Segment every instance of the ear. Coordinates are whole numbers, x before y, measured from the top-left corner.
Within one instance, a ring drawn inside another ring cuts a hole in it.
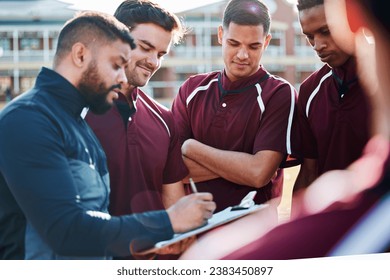
[[[264,49],[268,47],[269,44],[271,39],[272,39],[272,35],[269,33],[266,37],[264,45]]]
[[[223,27],[221,24],[218,28],[218,43],[221,44],[222,44],[223,32]]]
[[[361,28],[363,27],[367,27],[367,22],[366,17],[364,12],[362,12],[360,4],[353,0],[347,0],[345,1],[346,7],[346,12],[349,25],[351,30],[355,33]]]
[[[85,65],[86,57],[88,50],[85,45],[80,42],[76,42],[72,47],[71,55],[73,63],[78,67],[82,68]]]

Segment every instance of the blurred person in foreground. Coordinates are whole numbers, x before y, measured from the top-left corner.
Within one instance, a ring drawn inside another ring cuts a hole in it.
[[[384,0],[324,0],[328,24],[335,42],[341,46],[344,51],[356,56],[359,77],[367,92],[373,108],[372,121],[372,136],[366,146],[362,156],[345,170],[335,170],[324,173],[305,190],[294,195],[295,204],[300,206],[296,216],[289,222],[275,227],[268,224],[267,215],[259,212],[207,234],[182,255],[182,259],[289,259],[322,257],[330,255],[337,255],[338,250],[356,231],[355,227],[365,223],[379,206],[390,199],[390,171],[389,162],[390,140],[390,81],[386,75],[390,70],[390,23]],[[370,235],[368,227],[358,242],[370,240],[376,244],[382,242],[381,246],[368,247],[363,250],[349,250],[356,254],[389,252],[390,246],[389,239],[382,236],[390,236],[390,232],[381,233],[383,240],[377,240],[379,235]],[[260,220],[266,228],[259,229],[257,238],[246,244],[237,242],[253,230],[253,220]],[[229,244],[230,249],[222,249],[212,246],[217,239],[219,243]],[[376,223],[385,223],[386,215]],[[225,243],[226,238],[234,244]],[[372,224],[371,229],[380,226]],[[372,38],[367,38],[367,34],[372,34]],[[371,43],[373,37],[375,44]],[[233,237],[230,233],[237,234]]]
[[[320,175],[330,170],[344,169],[361,156],[364,147],[370,136],[370,125],[371,105],[357,75],[356,62],[355,57],[337,45],[329,28],[325,16],[324,0],[298,0],[297,4],[299,19],[302,31],[315,52],[324,64],[321,68],[310,75],[300,86],[298,101],[298,117],[301,134],[303,159],[294,187],[294,192],[307,187]]]
[[[131,59],[126,69],[127,83],[118,93],[119,97],[109,111],[104,114],[96,114],[90,111],[85,118],[99,140],[106,154],[110,176],[110,194],[109,213],[113,215],[122,215],[169,208],[180,198],[185,195],[184,187],[182,181],[188,174],[188,170],[185,165],[181,153],[181,149],[172,114],[169,110],[147,95],[140,87],[144,87],[160,67],[164,58],[169,52],[172,44],[179,43],[185,32],[185,28],[177,16],[152,1],[146,0],[126,0],[119,5],[114,14],[117,19],[128,26],[137,46],[131,53]],[[180,253],[185,247],[185,241],[171,253]]]
[[[12,101],[0,112],[0,259],[7,259],[108,259],[114,256],[126,256],[135,251],[151,248],[155,242],[171,238],[174,233],[184,232],[202,225],[212,214],[215,207],[211,194],[201,193],[185,197],[166,210],[131,215],[115,216],[108,215],[109,181],[105,155],[95,135],[80,115],[85,106],[95,113],[104,113],[111,107],[114,100],[118,98],[118,92],[127,82],[125,71],[130,59],[132,49],[135,45],[127,27],[112,16],[96,12],[84,12],[77,15],[66,23],[60,32],[52,69],[42,68],[32,89]]]
[[[260,62],[272,37],[270,31],[271,18],[268,8],[261,0],[230,0],[223,13],[223,23],[218,28],[218,40],[222,47],[222,53],[225,69],[192,76],[184,82],[173,102],[172,109],[182,142],[182,153],[191,176],[197,184],[198,190],[212,192],[218,211],[237,204],[251,191],[257,191],[254,201],[258,204],[264,203],[272,198],[281,196],[283,184],[283,167],[292,162],[286,160],[295,156],[295,134],[294,118],[297,94],[292,85],[285,80],[268,72]]]

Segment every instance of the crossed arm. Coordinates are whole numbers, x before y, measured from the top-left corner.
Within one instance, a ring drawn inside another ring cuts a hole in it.
[[[220,177],[238,184],[247,185],[256,188],[260,188],[268,183],[274,175],[283,159],[283,154],[279,152],[267,150],[260,151],[253,155],[248,153],[222,150],[211,147],[193,139],[188,139],[183,143],[182,150],[184,160],[190,172],[190,176],[197,182]]]

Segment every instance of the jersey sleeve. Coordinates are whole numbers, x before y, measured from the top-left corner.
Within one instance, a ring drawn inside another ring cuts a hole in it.
[[[180,88],[178,93],[174,99],[172,104],[172,108],[171,108],[173,115],[178,135],[180,145],[184,144],[184,141],[192,137],[192,133],[189,114],[188,107],[186,102],[189,94],[188,89],[189,91],[189,80],[187,80]]]
[[[254,153],[255,153],[261,150],[271,150],[280,152],[286,155],[294,155],[293,147],[298,146],[296,135],[297,126],[294,123],[294,116],[296,113],[296,101],[297,95],[295,89],[287,83],[283,83],[276,88],[266,103],[264,112],[261,117],[261,121],[257,133],[254,146]]]
[[[170,128],[171,134],[170,139],[170,143],[168,151],[167,161],[163,173],[163,183],[166,184],[175,183],[181,180],[187,176],[189,172],[183,160],[181,150],[181,144],[179,140],[179,134],[178,136],[176,125],[173,118],[173,113],[169,112],[166,118]]]

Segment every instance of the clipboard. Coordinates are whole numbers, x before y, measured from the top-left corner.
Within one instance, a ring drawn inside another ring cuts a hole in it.
[[[175,234],[171,239],[167,240],[161,241],[155,244],[153,248],[137,253],[142,255],[152,253],[158,250],[178,242],[190,237],[204,232],[245,216],[252,213],[268,207],[268,204],[253,204],[247,208],[241,207],[240,208],[241,202],[238,206],[228,207],[221,211],[217,213],[213,214],[212,218],[209,219],[207,224],[189,231],[183,233]],[[246,197],[241,201],[243,202]],[[250,195],[251,193],[247,194]]]

